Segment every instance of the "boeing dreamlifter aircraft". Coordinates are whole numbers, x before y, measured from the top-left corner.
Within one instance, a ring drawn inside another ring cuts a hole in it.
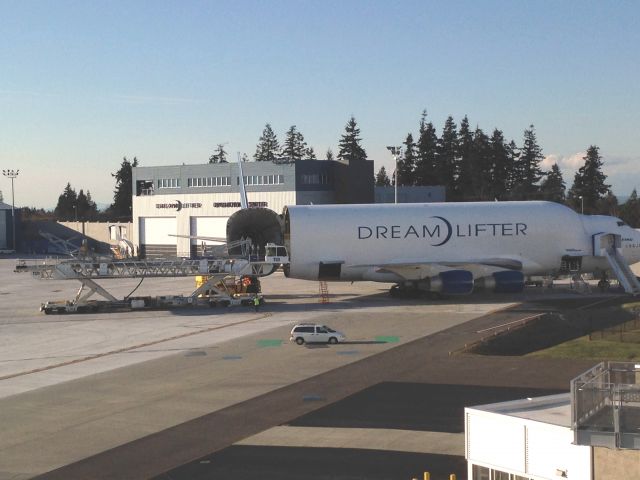
[[[628,293],[640,294],[640,284],[628,265],[640,261],[640,233],[613,216],[583,216],[565,206],[550,202],[503,202],[288,206],[281,216],[266,208],[251,208],[240,210],[231,216],[227,225],[227,242],[250,237],[255,244],[273,243],[287,246],[289,264],[285,266],[286,276],[300,279],[338,281],[373,281],[394,283],[390,293],[400,295],[418,290],[448,294],[470,294],[476,287],[501,292],[517,292],[523,289],[527,277],[553,275],[563,271],[594,273],[607,286],[607,277],[612,271]]]

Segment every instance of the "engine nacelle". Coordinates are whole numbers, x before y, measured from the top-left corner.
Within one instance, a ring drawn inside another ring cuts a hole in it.
[[[496,293],[520,293],[524,288],[524,277],[523,272],[511,270],[505,270],[501,271],[495,272],[488,276],[484,277],[478,281],[478,286],[487,290],[490,290]]]
[[[472,272],[465,270],[450,270],[441,273],[431,278],[429,284],[428,290],[448,295],[463,295],[470,294],[473,290],[474,283]]]

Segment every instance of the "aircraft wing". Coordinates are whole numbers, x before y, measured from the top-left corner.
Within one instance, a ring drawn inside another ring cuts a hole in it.
[[[365,265],[350,265],[345,267],[368,267],[373,268],[378,272],[389,272],[400,276],[407,280],[420,280],[425,278],[434,276],[442,272],[450,270],[467,270],[472,272],[475,277],[482,277],[500,270],[522,270],[523,264],[521,260],[509,258],[488,258],[486,259],[477,259],[460,262],[460,261],[449,262],[445,261],[433,262],[399,261]]]

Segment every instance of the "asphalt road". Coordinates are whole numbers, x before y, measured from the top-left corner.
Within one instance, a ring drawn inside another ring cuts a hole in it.
[[[569,381],[593,365],[589,360],[556,360],[543,358],[482,356],[452,353],[484,336],[488,332],[537,312],[563,308],[581,308],[593,302],[593,298],[581,297],[568,302],[534,303],[484,316],[363,359],[148,436],[37,477],[45,479],[130,478],[186,479],[191,478],[332,479],[406,479],[420,476],[425,469],[445,474],[456,473],[459,479],[466,478],[466,464],[461,456],[421,454],[356,449],[304,448],[232,445],[242,439],[277,425],[360,426],[384,428],[425,429],[446,432],[461,432],[463,427],[463,407],[569,390]]]

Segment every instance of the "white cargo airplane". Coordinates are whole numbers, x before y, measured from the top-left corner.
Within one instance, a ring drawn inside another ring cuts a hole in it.
[[[249,238],[262,249],[266,244],[285,245],[289,262],[285,267],[285,274],[290,278],[337,281],[375,281],[395,284],[390,293],[400,295],[423,291],[449,295],[471,293],[475,287],[501,292],[517,292],[522,290],[527,278],[533,276],[551,276],[561,273],[592,273],[601,280],[601,286],[608,285],[608,276],[612,271],[627,293],[640,294],[640,283],[628,266],[640,260],[640,233],[613,216],[585,216],[557,203],[543,201],[341,205],[286,206],[282,216],[267,208],[247,208],[247,194],[241,181],[242,209],[234,213],[227,222],[227,245]],[[242,179],[242,164],[238,162]]]
[[[395,283],[390,293],[401,294],[423,291],[445,294],[470,294],[475,287],[501,292],[521,292],[528,277],[554,275],[561,273],[592,273],[606,285],[609,272],[613,272],[628,293],[640,294],[640,284],[628,265],[640,261],[640,233],[613,216],[582,216],[564,205],[550,202],[499,202],[288,206],[281,217],[266,208],[249,208],[232,214],[227,225],[227,241],[248,237],[260,245],[267,243],[285,244],[290,262],[285,267],[286,276],[299,279],[341,281],[373,281]]]

